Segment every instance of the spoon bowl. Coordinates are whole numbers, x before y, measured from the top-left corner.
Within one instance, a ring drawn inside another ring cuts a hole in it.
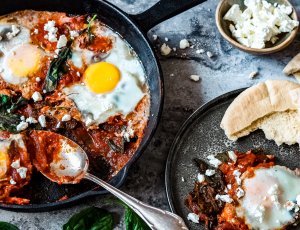
[[[124,202],[131,208],[148,224],[151,229],[163,230],[164,229],[171,229],[178,230],[176,229],[188,230],[182,218],[173,213],[156,208],[146,204],[113,187],[113,186],[91,174],[88,172],[89,162],[88,157],[84,150],[76,143],[64,136],[48,131],[35,131],[42,135],[46,135],[56,139],[57,142],[54,148],[46,149],[48,162],[46,167],[39,168],[39,171],[50,180],[59,184],[77,184],[83,179],[89,180],[101,186]]]

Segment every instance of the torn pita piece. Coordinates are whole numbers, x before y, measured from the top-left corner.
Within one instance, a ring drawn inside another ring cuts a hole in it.
[[[300,53],[296,55],[287,65],[284,69],[283,72],[287,75],[294,75],[294,76],[299,83],[300,81]]]

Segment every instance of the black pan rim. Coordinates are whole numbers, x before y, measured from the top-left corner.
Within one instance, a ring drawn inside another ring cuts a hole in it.
[[[140,145],[131,159],[127,163],[122,170],[118,172],[118,174],[113,177],[112,180],[118,176],[120,176],[120,178],[115,185],[116,188],[120,188],[125,182],[128,175],[129,168],[133,165],[143,153],[150,142],[157,129],[158,124],[162,114],[164,98],[164,81],[161,67],[158,61],[158,58],[147,36],[142,31],[134,20],[128,14],[124,12],[116,6],[104,0],[104,1],[100,0],[98,4],[104,4],[112,10],[116,12],[123,17],[127,19],[145,42],[154,58],[155,67],[157,67],[159,88],[156,90],[159,90],[159,100],[155,102],[158,105],[156,114],[149,114],[148,124],[151,118],[152,119],[152,123],[150,127],[149,125],[145,128],[150,130],[147,136],[144,135]],[[94,191],[90,190],[81,194],[65,200],[49,203],[26,205],[18,205],[0,204],[0,209],[11,211],[28,212],[43,212],[55,210],[63,208],[68,207],[75,204],[84,199],[95,196],[109,194],[105,189],[101,189],[98,191]],[[151,107],[150,110],[151,113]]]
[[[189,127],[198,117],[200,115],[206,111],[207,110],[214,106],[224,102],[231,98],[235,98],[236,97],[247,88],[240,88],[242,89],[237,89],[226,93],[219,96],[213,99],[201,106],[194,112],[190,115],[190,116],[182,125],[177,133],[175,138],[170,148],[167,159],[166,163],[165,172],[165,186],[168,203],[172,212],[176,214],[180,213],[175,209],[174,203],[174,199],[172,191],[171,172],[171,168],[176,148],[178,142]]]

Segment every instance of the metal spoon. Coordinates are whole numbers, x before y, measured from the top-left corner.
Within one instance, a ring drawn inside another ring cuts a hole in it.
[[[55,139],[58,139],[61,146],[60,151],[53,152],[52,162],[48,162],[50,167],[46,169],[39,169],[40,172],[46,177],[52,181],[61,184],[74,184],[78,183],[83,179],[89,180],[101,186],[128,205],[131,208],[148,224],[151,229],[160,230],[166,229],[167,230],[171,230],[183,229],[188,230],[182,218],[173,213],[156,208],[142,202],[117,189],[111,185],[91,174],[87,172],[89,165],[89,161],[86,153],[81,147],[71,140],[61,135],[52,132],[44,131],[36,131],[41,135],[49,135],[47,134],[55,135]]]

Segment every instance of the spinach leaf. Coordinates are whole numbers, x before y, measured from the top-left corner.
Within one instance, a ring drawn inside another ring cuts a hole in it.
[[[97,15],[96,14],[88,21],[87,32],[88,37],[88,41],[90,44],[93,40],[95,36],[94,35],[91,30],[91,26],[93,21],[96,19]]]
[[[15,101],[14,98],[6,95],[0,95],[0,130],[6,130],[10,132],[15,133],[17,132],[16,128],[19,123],[20,123],[21,119],[20,120],[20,115],[14,114],[13,113],[19,108],[27,104],[28,102],[29,101],[22,97],[18,97]]]
[[[1,222],[0,220],[0,229],[3,230],[19,230],[19,228],[12,224],[5,222]]]
[[[50,92],[54,91],[56,89],[58,82],[60,78],[60,75],[64,72],[66,61],[70,58],[71,54],[70,44],[67,44],[67,46],[61,49],[58,55],[58,57],[53,59],[51,63],[46,76],[44,88],[43,88],[47,93]]]
[[[85,209],[71,217],[69,221],[63,226],[63,230],[112,230],[113,228],[113,218],[111,213],[110,213],[106,210],[99,208],[95,207],[92,207]]]
[[[134,212],[131,208],[126,205],[125,206],[125,220],[126,230],[150,230],[150,227],[145,223],[143,219]]]
[[[125,222],[126,230],[150,230],[151,228],[146,224],[142,218],[138,215],[127,205],[122,201],[121,200],[112,198],[113,199],[108,199],[107,202],[109,204],[115,204],[125,208]]]

